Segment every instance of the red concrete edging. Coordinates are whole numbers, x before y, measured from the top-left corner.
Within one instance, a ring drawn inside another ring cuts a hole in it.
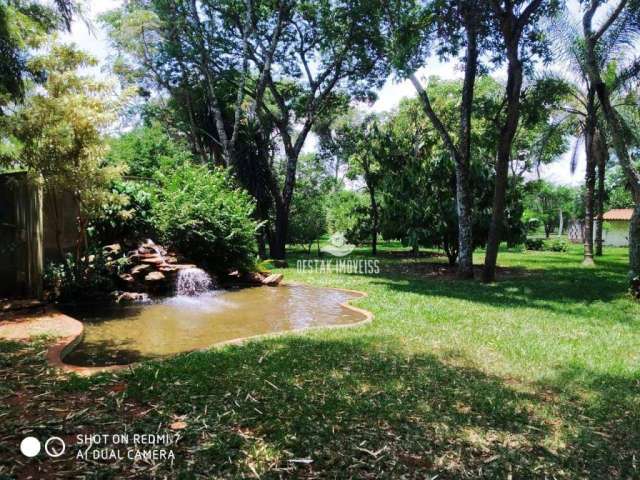
[[[0,321],[0,338],[7,340],[26,340],[37,335],[49,335],[57,337],[56,341],[47,349],[46,358],[49,364],[60,371],[67,373],[74,373],[81,376],[89,376],[100,373],[121,371],[135,367],[139,362],[121,365],[94,367],[75,366],[64,363],[63,359],[75,346],[81,342],[84,334],[84,326],[81,322],[60,312],[53,307],[47,307],[44,314],[29,316],[13,320]],[[374,316],[371,312],[348,304],[352,300],[368,296],[366,292],[332,287],[319,287],[351,293],[357,296],[340,304],[340,306],[364,316],[362,320],[354,323],[309,327],[250,336],[216,343],[203,349],[197,349],[192,351],[205,351],[215,348],[231,345],[239,345],[263,338],[272,338],[288,334],[297,334],[316,330],[358,327],[372,322]],[[281,282],[285,286],[309,286],[304,284]]]

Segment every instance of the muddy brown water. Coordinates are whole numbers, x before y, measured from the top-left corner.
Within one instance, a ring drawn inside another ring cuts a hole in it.
[[[166,357],[180,353],[208,347],[223,342],[257,335],[315,327],[357,323],[366,317],[362,314],[339,305],[351,299],[358,298],[358,294],[337,290],[304,286],[260,287],[213,291],[195,297],[179,296],[169,298],[149,304],[123,307],[77,308],[67,309],[67,313],[83,321],[85,328],[83,341],[63,359],[66,364],[84,366],[97,366],[126,364],[146,359]]]

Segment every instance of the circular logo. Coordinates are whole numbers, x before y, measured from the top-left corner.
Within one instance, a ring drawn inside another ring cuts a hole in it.
[[[50,457],[55,458],[59,457],[64,454],[66,446],[64,440],[57,436],[53,436],[48,439],[45,443],[45,448],[44,446],[45,451]]]
[[[35,457],[39,453],[41,448],[41,444],[39,440],[34,437],[30,436],[23,439],[20,444],[20,450],[23,455],[30,458]]]
[[[322,247],[321,251],[332,255],[338,257],[349,255],[354,249],[356,245],[349,244],[346,239],[344,234],[340,232],[336,232],[331,236],[329,241],[329,245]]]

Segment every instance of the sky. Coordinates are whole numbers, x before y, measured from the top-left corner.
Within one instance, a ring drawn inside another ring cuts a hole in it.
[[[108,10],[116,8],[122,4],[122,0],[85,0],[85,17],[89,21],[90,27],[81,19],[76,19],[72,26],[72,31],[61,36],[61,40],[74,42],[84,50],[94,55],[100,62],[100,66],[93,72],[98,75],[104,75],[107,58],[109,54],[109,45],[105,34],[97,20],[98,15]],[[580,185],[584,180],[585,166],[583,150],[578,157],[578,168],[574,174],[570,174],[570,160],[571,154],[568,152],[550,165],[543,166],[540,171],[540,177],[557,184],[572,185]],[[378,92],[378,100],[372,105],[363,107],[377,113],[391,110],[397,106],[403,98],[410,98],[416,96],[415,89],[408,80],[398,81],[390,77]],[[447,79],[461,78],[462,74],[458,62],[441,62],[436,59],[432,59],[418,71],[418,78],[426,77],[435,75]],[[314,151],[316,140],[311,134],[305,145],[305,151]],[[533,173],[531,178],[537,178],[537,173]]]

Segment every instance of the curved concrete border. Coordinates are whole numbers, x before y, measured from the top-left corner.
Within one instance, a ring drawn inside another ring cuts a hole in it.
[[[51,365],[64,372],[77,374],[81,376],[89,376],[100,373],[119,371],[135,367],[139,362],[123,365],[119,365],[96,367],[77,366],[64,363],[63,358],[77,345],[81,342],[84,334],[84,326],[80,321],[56,311],[53,312],[65,324],[69,332],[66,336],[62,337],[49,347],[46,357]],[[229,345],[239,345],[262,338],[272,338],[288,334],[298,334],[310,331],[328,329],[351,328],[371,323],[373,319],[373,314],[367,310],[348,304],[352,300],[367,297],[367,293],[361,291],[331,287],[313,287],[331,289],[353,294],[357,296],[340,304],[340,306],[364,316],[363,320],[353,323],[310,327],[256,335],[216,343],[206,348],[193,350],[191,352],[208,350]],[[283,282],[284,286],[314,286],[306,284]],[[264,286],[258,288],[278,288]],[[181,353],[191,353],[187,351]]]

